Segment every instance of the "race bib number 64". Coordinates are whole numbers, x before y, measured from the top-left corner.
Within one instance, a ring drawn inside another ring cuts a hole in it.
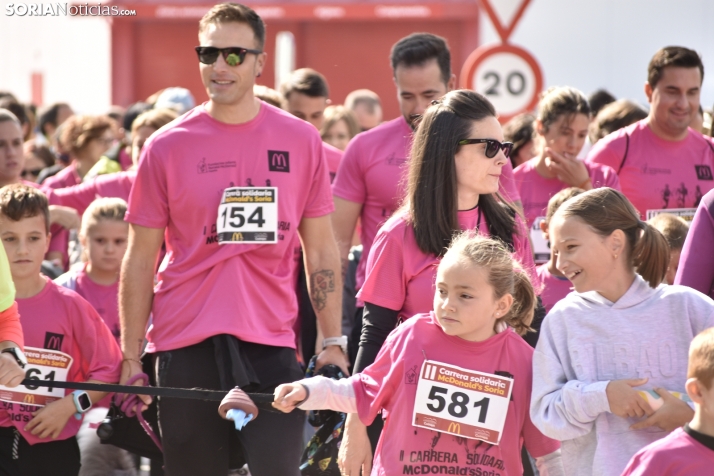
[[[513,384],[513,379],[496,375],[465,369],[448,364],[432,361],[424,361],[418,381],[412,425],[468,438],[482,440],[496,445],[500,442],[508,410]]]
[[[276,187],[255,188],[251,187],[233,187],[224,190],[218,211],[217,224],[217,241],[221,244],[260,244],[277,243],[278,207],[278,191]]]

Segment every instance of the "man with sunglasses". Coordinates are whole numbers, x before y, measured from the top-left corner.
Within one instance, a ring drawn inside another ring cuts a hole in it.
[[[403,187],[413,132],[426,108],[456,86],[456,76],[451,72],[450,53],[445,39],[428,33],[415,33],[399,40],[391,50],[391,63],[401,116],[358,135],[348,145],[333,185],[335,208],[333,223],[343,265],[343,270],[347,269],[350,244],[358,218],[361,220],[361,240],[364,249],[356,273],[356,292],[363,286],[369,252],[378,230],[400,204],[404,192]],[[513,177],[510,162],[503,167],[499,190],[514,202],[520,201]],[[350,337],[350,356],[355,358],[362,328],[363,303],[358,300],[353,331]],[[348,433],[361,439],[365,431],[358,429],[349,433],[350,426],[360,427],[361,423],[353,416],[347,416]],[[381,420],[377,419],[370,429],[370,439],[374,451],[381,428]],[[354,467],[355,459],[371,464],[371,455],[350,453],[348,466]],[[371,364],[373,359],[357,357],[353,371],[358,372]],[[343,454],[354,448],[365,448],[364,440],[343,446]]]
[[[253,97],[253,86],[267,59],[263,51],[265,28],[260,16],[244,5],[226,3],[214,6],[200,21],[198,56],[202,80],[210,98],[148,139],[144,147],[127,214],[130,230],[129,246],[123,265],[120,288],[120,316],[122,323],[122,383],[143,372],[140,355],[149,313],[153,316],[147,344],[158,386],[228,390],[237,385],[248,392],[271,393],[277,385],[303,377],[295,352],[294,320],[297,314],[295,240],[298,234],[304,250],[311,299],[326,340],[317,365],[332,363],[346,369],[348,363],[338,343],[341,332],[339,257],[329,215],[333,208],[326,162],[318,132],[310,125]],[[232,450],[240,446],[254,476],[299,475],[304,413],[292,416],[265,411],[238,432],[232,422],[220,419],[215,402],[160,398],[158,408],[166,472],[172,475],[225,475],[235,463]],[[153,267],[165,235],[167,251],[153,294]]]

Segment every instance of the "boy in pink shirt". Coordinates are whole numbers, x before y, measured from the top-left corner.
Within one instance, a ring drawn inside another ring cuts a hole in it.
[[[689,351],[688,379],[686,383],[686,390],[695,407],[694,419],[682,428],[678,428],[667,436],[647,446],[633,456],[622,476],[710,476],[714,467],[714,373],[714,327],[703,331],[692,340]],[[666,392],[658,392],[665,398],[674,398]]]
[[[35,377],[41,380],[115,382],[119,379],[121,356],[118,345],[101,318],[87,302],[78,295],[57,285],[40,274],[41,261],[49,241],[49,215],[46,197],[36,189],[21,185],[12,185],[0,189],[0,232],[9,260],[25,337],[25,353],[29,359],[26,368],[27,378]],[[75,436],[80,426],[83,415],[90,407],[104,397],[107,393],[63,390],[50,387],[18,387],[13,390],[3,388],[0,410],[0,463],[6,475],[78,475],[80,458]]]
[[[648,210],[656,210],[678,208],[696,208],[704,194],[714,187],[714,144],[711,139],[689,128],[689,124],[698,112],[701,88],[704,73],[701,59],[696,51],[681,47],[667,47],[658,51],[650,61],[645,91],[650,106],[650,112],[647,118],[609,135],[597,142],[590,151],[586,160],[589,164],[600,164],[610,166],[618,175],[622,191],[640,213],[642,219],[646,218]]]

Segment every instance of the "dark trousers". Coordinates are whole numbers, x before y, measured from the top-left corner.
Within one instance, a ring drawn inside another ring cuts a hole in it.
[[[81,464],[79,446],[74,436],[64,440],[48,440],[48,442],[31,445],[25,440],[23,436],[12,427],[0,427],[0,476],[78,476]]]
[[[230,456],[242,452],[253,476],[299,475],[299,463],[303,447],[302,433],[306,414],[298,409],[288,414],[261,410],[258,416],[241,431],[236,431],[233,422],[221,419],[216,402],[170,398],[158,398],[158,416],[162,439],[166,476],[225,475],[238,461]],[[154,364],[158,385],[166,387],[221,389],[213,344],[210,339],[199,344],[180,349],[155,353]],[[259,393],[272,393],[277,385],[301,379],[303,375],[293,349],[240,342],[245,354],[260,381],[260,388],[253,390]]]

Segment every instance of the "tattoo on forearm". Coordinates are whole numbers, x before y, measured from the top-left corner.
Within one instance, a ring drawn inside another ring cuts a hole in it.
[[[326,306],[328,293],[331,293],[335,291],[335,285],[334,272],[331,270],[321,270],[310,275],[310,292],[313,305],[316,311],[322,311]]]

